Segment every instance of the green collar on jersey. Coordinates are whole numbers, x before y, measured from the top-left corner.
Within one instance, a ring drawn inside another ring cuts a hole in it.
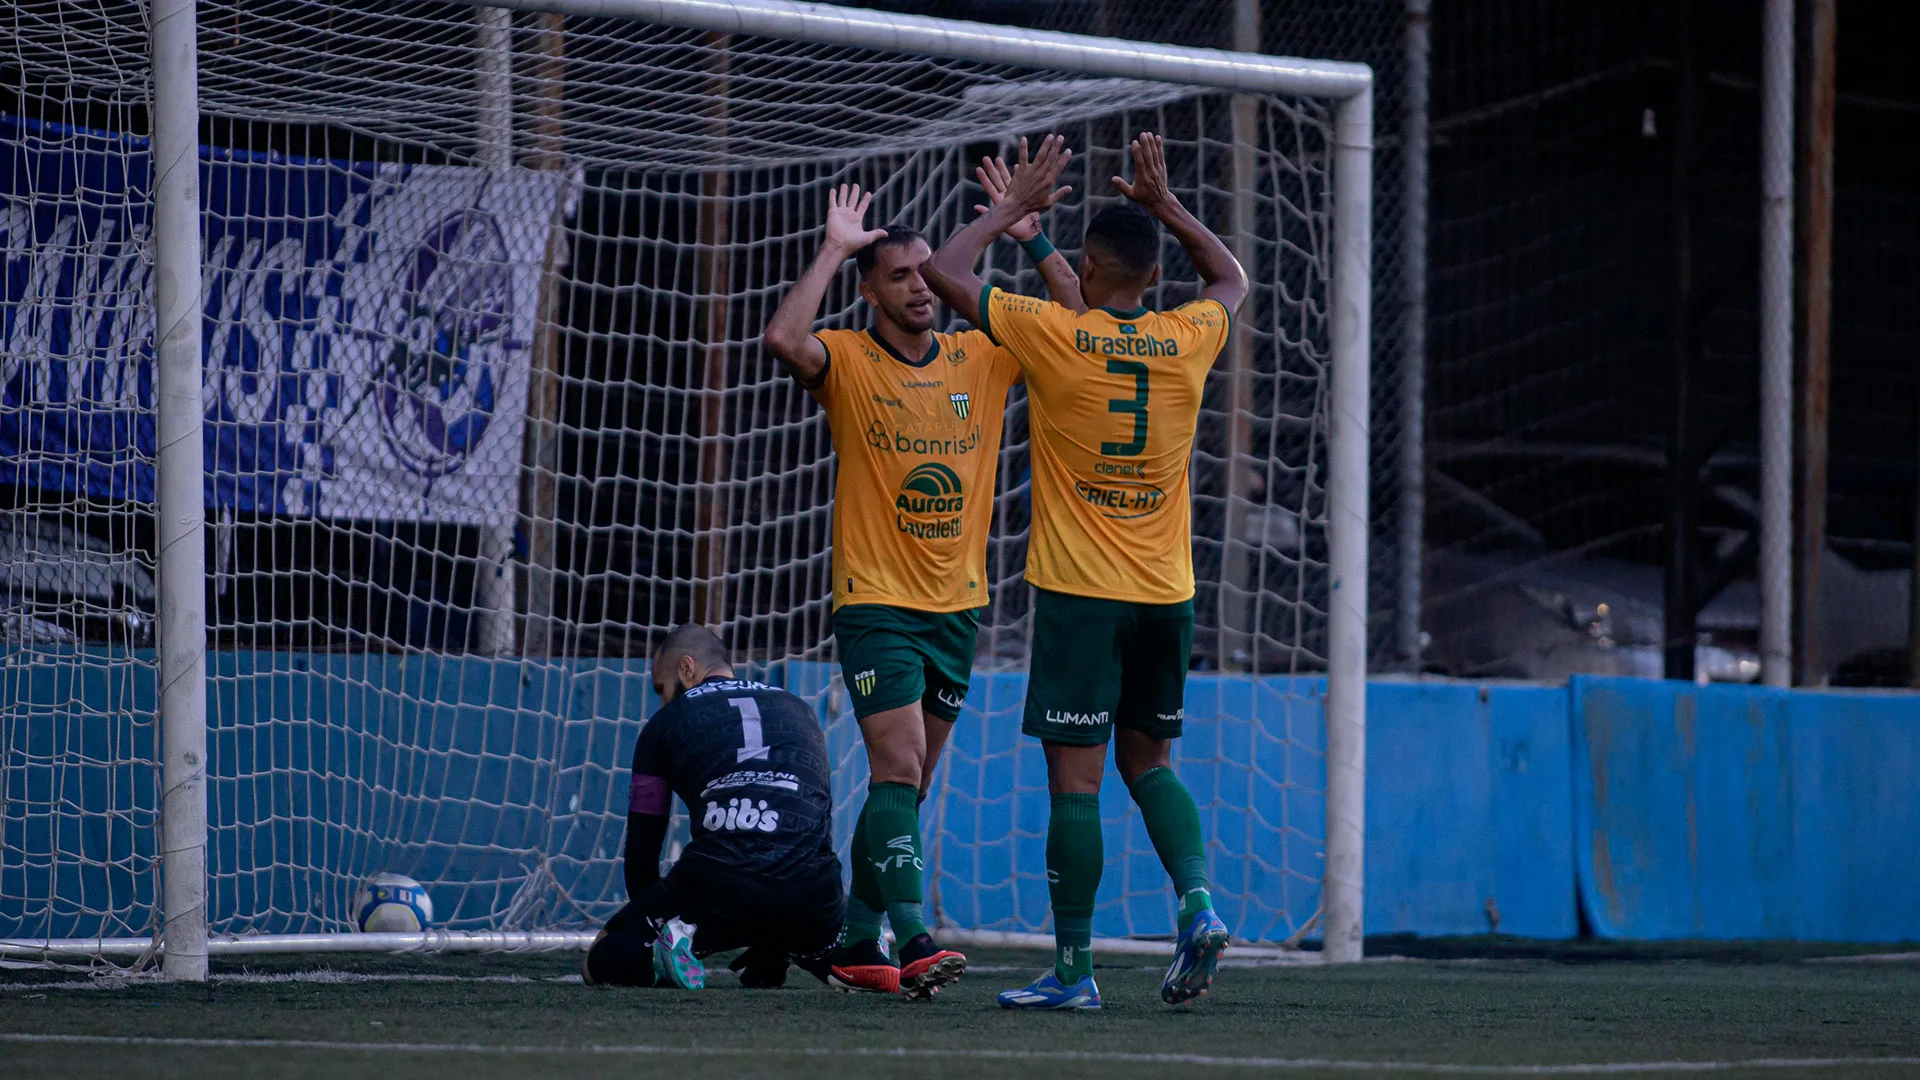
[[[1122,310],[1110,307],[1102,307],[1101,310],[1118,319],[1136,319],[1149,313],[1149,308],[1143,305],[1137,308],[1129,310]]]
[[[914,368],[924,367],[933,362],[940,355],[940,343],[937,335],[930,335],[932,343],[927,353],[918,361],[910,359],[900,352],[878,333],[876,328],[869,327],[865,332],[872,341],[888,354],[901,363]]]

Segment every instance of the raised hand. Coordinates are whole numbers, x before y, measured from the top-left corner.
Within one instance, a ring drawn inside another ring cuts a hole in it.
[[[1162,137],[1150,132],[1142,132],[1130,144],[1134,165],[1134,181],[1130,184],[1118,175],[1111,177],[1113,186],[1125,196],[1150,210],[1174,200],[1168,182]]]
[[[1054,187],[1070,160],[1072,152],[1064,147],[1065,137],[1051,133],[1043,139],[1037,153],[1030,162],[1024,146],[1012,170],[1005,192],[1005,201],[1021,211],[1022,216],[1051,208],[1060,199],[1072,190],[1071,186]]]
[[[836,248],[844,255],[849,255],[884,237],[886,229],[867,230],[863,226],[864,215],[872,199],[872,193],[863,193],[859,185],[843,184],[830,193],[824,240],[825,245]]]
[[[976,204],[975,209],[978,214],[986,214],[992,205],[997,205],[1005,200],[1007,189],[1011,182],[1011,172],[1004,159],[997,157],[983,157],[980,166],[976,168],[976,175],[989,200],[989,205]],[[1040,233],[1041,227],[1038,213],[1031,213],[1007,228],[1006,233],[1017,242],[1026,242]],[[1023,136],[1020,141],[1020,156],[1024,160],[1027,153],[1027,139]]]

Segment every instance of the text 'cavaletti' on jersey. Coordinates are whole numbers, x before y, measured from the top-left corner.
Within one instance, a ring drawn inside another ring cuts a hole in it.
[[[1227,337],[1231,317],[1220,302],[1203,299],[1166,312],[1091,310],[1080,315],[1061,305],[986,286],[979,301],[984,331],[1015,355],[1027,378],[1033,505],[1026,579],[1037,587],[1070,594],[1153,604],[1176,603],[1193,597],[1189,464],[1205,380]]]
[[[870,331],[824,330],[815,335],[829,351],[829,365],[822,385],[811,391],[826,409],[838,464],[833,524],[833,604],[881,603],[935,613],[966,610],[987,604],[986,553],[1007,393],[1022,374],[1013,358],[978,331],[935,335],[932,350],[916,360],[901,356]]]

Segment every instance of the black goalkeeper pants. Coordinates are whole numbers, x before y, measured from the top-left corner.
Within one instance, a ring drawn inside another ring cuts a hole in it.
[[[694,926],[694,953],[701,957],[737,949],[749,949],[741,978],[749,986],[780,986],[791,959],[812,959],[825,953],[837,937],[844,912],[844,897],[838,861],[824,865],[815,875],[789,882],[766,881],[696,860],[681,859],[663,880],[655,882],[614,915],[587,956],[587,969],[595,983],[622,986],[654,985],[653,947],[659,925],[674,917]]]

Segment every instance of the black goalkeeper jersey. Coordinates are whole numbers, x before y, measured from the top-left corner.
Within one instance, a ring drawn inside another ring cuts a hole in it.
[[[669,789],[687,806],[691,820],[691,839],[681,855],[762,880],[793,880],[817,874],[828,864],[837,864],[831,841],[830,765],[820,719],[805,701],[786,691],[748,680],[715,678],[691,688],[664,707],[645,725],[636,743],[633,762],[633,798],[636,809],[646,800],[664,804]]]

